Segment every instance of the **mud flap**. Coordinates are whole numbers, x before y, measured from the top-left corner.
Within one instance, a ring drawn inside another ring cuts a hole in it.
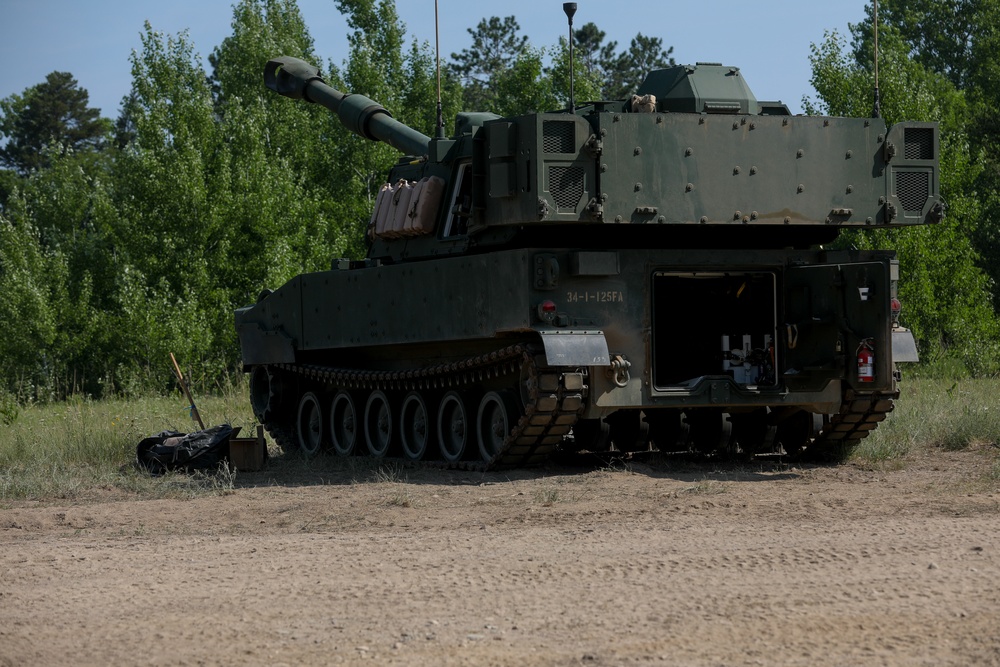
[[[610,366],[610,357],[606,340],[602,331],[539,331],[547,362],[550,366]]]
[[[903,328],[894,328],[892,332],[892,358],[894,362],[918,362],[919,360],[915,340],[910,330]]]

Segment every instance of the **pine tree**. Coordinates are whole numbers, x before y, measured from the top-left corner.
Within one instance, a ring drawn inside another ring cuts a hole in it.
[[[100,110],[89,106],[89,95],[68,72],[51,72],[45,81],[24,91],[21,95],[14,95],[0,101],[0,134],[8,138],[7,143],[0,150],[0,163],[23,174],[43,168],[49,164],[44,150],[53,143],[77,151],[94,150],[103,146],[110,128],[110,122],[100,117]]]

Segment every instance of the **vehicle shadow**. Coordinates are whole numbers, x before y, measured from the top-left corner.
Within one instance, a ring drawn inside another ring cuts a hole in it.
[[[599,454],[583,453],[559,453],[543,466],[492,471],[476,471],[474,463],[464,470],[461,466],[449,468],[441,464],[415,463],[398,459],[377,459],[359,456],[346,457],[324,454],[309,458],[296,453],[273,453],[262,471],[237,471],[233,480],[233,488],[252,488],[264,486],[296,487],[300,486],[398,483],[414,485],[483,486],[509,482],[580,476],[596,473],[623,473],[684,482],[720,481],[770,482],[800,478],[806,468],[816,466],[795,463],[778,456],[734,457],[706,456],[689,453],[669,454],[654,452],[623,454],[619,452]]]

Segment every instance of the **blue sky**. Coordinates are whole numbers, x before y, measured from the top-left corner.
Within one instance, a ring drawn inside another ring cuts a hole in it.
[[[622,47],[638,32],[661,37],[679,63],[706,61],[739,66],[758,99],[785,101],[795,113],[801,111],[801,96],[812,95],[808,57],[811,43],[820,43],[826,30],[848,35],[848,23],[858,23],[864,16],[865,0],[842,0],[838,2],[803,2],[799,0],[765,0],[753,3],[718,0],[691,2],[650,2],[579,0],[574,26],[593,21]],[[129,54],[141,46],[140,35],[147,19],[156,31],[173,34],[187,29],[198,53],[207,60],[208,55],[231,31],[232,1],[225,0],[0,0],[3,19],[0,23],[0,99],[42,81],[52,71],[70,71],[105,116],[115,117],[131,83]],[[485,17],[514,15],[534,46],[552,46],[568,29],[561,0],[512,0],[476,4],[465,0],[439,0],[441,19],[441,51],[443,59],[471,44],[467,30]],[[325,59],[340,64],[347,55],[347,28],[333,0],[298,0],[318,53]],[[411,37],[434,43],[434,0],[397,0],[397,9]]]

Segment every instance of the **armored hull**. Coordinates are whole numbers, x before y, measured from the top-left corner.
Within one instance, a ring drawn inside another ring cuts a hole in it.
[[[312,69],[290,58],[270,62],[264,79],[278,92],[326,104],[354,131],[411,153],[393,169],[371,216],[368,259],[335,261],[330,271],[301,275],[235,314],[254,412],[285,448],[430,461],[483,468],[539,464],[557,450],[675,450],[807,453],[821,457],[845,452],[884,420],[898,394],[896,363],[916,358],[911,335],[898,324],[898,265],[892,251],[829,251],[822,248],[847,226],[896,226],[935,222],[943,215],[937,193],[937,127],[923,122],[886,127],[882,120],[792,117],[781,104],[757,102],[735,69],[705,64],[651,73],[634,101],[593,103],[570,112],[501,118],[487,114],[461,114],[452,138],[432,140],[400,125],[372,101],[330,90]]]

